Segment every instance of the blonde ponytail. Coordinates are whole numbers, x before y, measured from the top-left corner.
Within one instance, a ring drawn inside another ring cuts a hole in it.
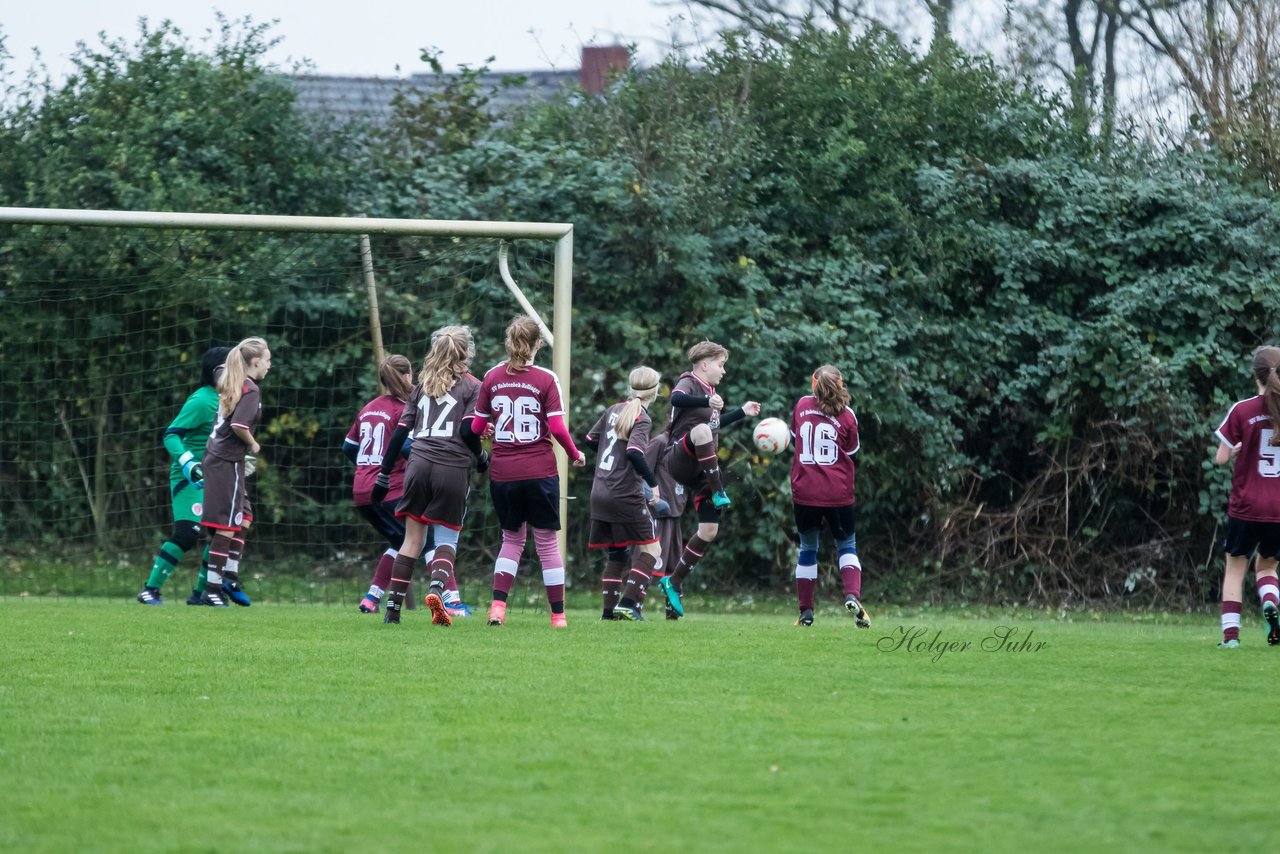
[[[249,365],[253,359],[263,356],[269,348],[266,341],[259,337],[251,337],[243,340],[232,348],[227,356],[224,369],[217,382],[221,414],[225,417],[230,417],[242,396],[244,383]]]
[[[641,410],[656,398],[661,377],[657,371],[647,366],[639,366],[631,371],[629,378],[628,402],[620,412],[614,426],[614,432],[620,438],[625,439],[629,437]]]

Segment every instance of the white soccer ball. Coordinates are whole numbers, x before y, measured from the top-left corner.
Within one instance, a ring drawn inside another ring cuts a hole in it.
[[[753,432],[753,440],[757,448],[763,452],[771,454],[778,454],[789,446],[789,429],[786,423],[775,417],[768,417],[760,421],[756,426]]]

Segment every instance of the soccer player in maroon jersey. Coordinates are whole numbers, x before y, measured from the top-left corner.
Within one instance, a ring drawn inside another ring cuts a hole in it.
[[[553,627],[567,626],[564,610],[564,562],[555,533],[560,527],[559,501],[561,486],[551,442],[553,436],[577,467],[585,466],[585,455],[575,447],[567,425],[559,382],[555,374],[532,363],[542,343],[537,323],[528,316],[516,316],[506,329],[505,344],[508,359],[489,370],[482,380],[471,431],[483,436],[492,418],[494,425],[489,487],[504,538],[494,568],[493,597],[488,616],[489,625],[500,626],[505,623],[507,601],[531,527],[540,561]]]
[[[667,599],[667,619],[679,619],[684,613],[681,594],[683,583],[718,534],[720,513],[732,505],[725,490],[717,454],[717,439],[720,429],[760,412],[760,404],[752,400],[722,416],[724,401],[715,390],[724,376],[728,350],[712,341],[703,341],[690,348],[687,354],[692,366],[690,371],[683,373],[671,393],[669,419],[666,431],[673,442],[666,456],[666,465],[672,477],[692,494],[699,527],[685,546],[673,571],[661,579],[660,586]]]
[[[812,374],[812,393],[801,398],[794,407],[790,424],[795,449],[790,475],[792,487],[794,517],[800,540],[799,555],[795,571],[796,587],[800,612],[798,625],[809,626],[813,624],[818,551],[823,525],[828,526],[834,539],[847,610],[854,615],[858,628],[870,628],[869,616],[861,603],[861,564],[857,553],[855,531],[855,471],[854,456],[860,447],[857,418],[849,406],[850,398],[839,370],[831,365],[823,365]]]
[[[260,447],[253,434],[261,415],[260,391],[257,382],[266,376],[272,366],[271,352],[266,341],[258,336],[243,339],[228,353],[223,372],[217,382],[219,403],[216,421],[202,460],[205,486],[201,522],[212,533],[205,603],[217,607],[227,607],[225,588],[234,590],[239,587],[238,568],[246,534],[252,523],[252,509],[246,492],[246,477]]]
[[[399,624],[402,605],[418,558],[424,548],[428,527],[435,538],[435,550],[430,561],[430,584],[425,600],[435,625],[450,626],[453,618],[443,598],[453,572],[458,538],[464,522],[472,461],[482,472],[488,463],[478,435],[470,430],[479,383],[468,371],[475,352],[471,331],[466,326],[447,326],[435,331],[415,387],[403,407],[389,447],[396,448],[412,438],[412,449],[404,481],[403,495],[395,511],[405,524],[404,540],[393,562],[384,622]],[[384,456],[370,496],[379,503],[392,487],[395,458]]]
[[[1216,433],[1220,441],[1214,461],[1220,465],[1234,459],[1225,538],[1225,565],[1221,607],[1222,647],[1238,648],[1244,581],[1250,559],[1256,551],[1255,579],[1264,617],[1268,625],[1267,643],[1273,645],[1280,644],[1280,586],[1277,582],[1277,558],[1280,554],[1280,374],[1280,348],[1265,345],[1254,352],[1252,369],[1258,395],[1234,403]]]
[[[659,484],[645,457],[651,426],[648,408],[657,395],[661,375],[652,368],[641,366],[630,371],[628,400],[610,406],[586,435],[587,443],[597,444],[597,460],[591,495],[591,525],[588,547],[608,550],[603,579],[603,620],[644,621],[641,608],[661,550],[649,504],[662,500]],[[624,590],[623,572],[630,554],[631,559]],[[642,484],[649,486],[647,496]]]
[[[390,583],[392,567],[405,536],[405,523],[395,512],[404,491],[404,478],[413,439],[408,438],[396,449],[388,444],[413,389],[414,381],[411,362],[403,354],[385,357],[379,368],[379,379],[386,392],[364,406],[345,437],[342,451],[356,466],[353,484],[353,498],[357,511],[387,541],[388,547],[377,563],[369,590],[358,606],[362,613],[377,613],[383,596]],[[386,497],[379,503],[371,502],[371,494],[386,454],[391,454],[394,461]],[[444,596],[445,607],[453,617],[470,616],[470,609],[460,600],[454,575],[451,574]],[[429,563],[433,544],[429,530],[425,548]]]
[[[363,613],[376,613],[391,577],[391,568],[404,537],[405,525],[395,514],[395,507],[403,493],[408,447],[392,448],[388,443],[413,388],[412,365],[404,355],[390,355],[379,365],[379,379],[385,392],[367,403],[361,410],[345,437],[342,451],[355,465],[353,499],[358,513],[387,541],[388,547],[377,563],[369,590],[358,605]],[[387,455],[394,460],[386,499],[376,504],[370,500],[375,480]]]

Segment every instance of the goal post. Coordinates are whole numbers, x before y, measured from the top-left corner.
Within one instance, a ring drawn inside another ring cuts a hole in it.
[[[430,239],[449,252],[449,245],[469,245],[468,237],[521,242],[541,268],[536,280],[545,283],[548,262],[552,265],[551,367],[561,383],[566,409],[570,407],[573,224],[559,223],[373,218],[360,216],[335,217],[140,211],[112,211],[15,207],[0,207],[0,226],[60,229],[73,236],[81,226],[98,231],[170,231],[177,236],[164,240],[184,242],[178,251],[191,251],[188,240],[200,250],[205,247],[201,240],[225,232],[312,234],[318,239],[350,234],[355,256],[368,251],[368,235],[383,237],[380,246],[412,242],[416,245]],[[5,267],[5,259],[0,257],[0,301],[9,296],[9,282],[17,283],[21,278],[28,292],[41,286],[33,284],[31,267],[20,270]],[[485,284],[470,301],[469,310],[492,326],[497,319],[483,308],[501,295]],[[560,500],[561,519],[568,520],[568,459],[553,441],[562,486]],[[248,261],[236,269],[241,277],[226,281],[227,291],[243,286],[269,287],[250,278],[254,271]],[[51,300],[79,298],[82,303],[91,296],[75,296],[74,285],[56,279],[50,284]],[[105,504],[105,498],[96,502],[86,482],[89,510],[97,514]],[[104,479],[90,467],[86,475],[100,492]],[[527,241],[549,244],[550,258],[528,246]],[[453,303],[446,301],[431,306],[431,316],[438,317]],[[0,510],[20,515],[29,512],[18,502]],[[66,236],[67,254],[73,254],[80,238]],[[108,374],[111,365],[95,365],[96,377]],[[89,281],[94,271],[76,268],[83,281]],[[475,254],[483,249],[483,241],[473,248],[455,250]],[[14,382],[19,366],[11,364],[8,378]],[[347,331],[341,346],[355,347]],[[130,373],[119,380],[121,386],[133,381]],[[95,437],[89,436],[81,444],[90,448]],[[252,234],[242,236],[242,242],[252,245]],[[21,308],[10,305],[10,312],[21,316]],[[454,289],[452,300],[459,300],[461,291]],[[96,438],[100,447],[107,447],[101,435]],[[181,400],[170,401],[175,413]],[[564,525],[559,538],[565,549]],[[463,312],[456,322],[468,322]],[[0,478],[14,481],[7,471]],[[356,251],[356,238],[365,244]],[[137,271],[140,283],[146,270]],[[38,520],[25,515],[28,524]],[[105,402],[98,411],[106,412]]]

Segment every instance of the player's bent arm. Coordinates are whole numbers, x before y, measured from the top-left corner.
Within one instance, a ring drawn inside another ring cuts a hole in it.
[[[1241,448],[1241,444],[1231,445],[1221,441],[1215,456],[1215,463],[1219,465],[1225,464],[1238,454]]]
[[[401,447],[409,437],[412,429],[409,425],[399,424],[392,433],[387,447]],[[389,476],[397,464],[398,458],[397,454],[385,454],[382,459],[380,470],[382,474]]]
[[[488,417],[477,413],[471,418],[471,429],[474,434],[478,436],[483,436],[488,429],[489,423]]]
[[[548,431],[551,435],[561,446],[576,466],[585,465],[585,454],[578,449],[575,444],[566,423],[563,415],[552,415],[547,418]]]
[[[656,476],[653,472],[646,459],[641,449],[628,447],[626,451],[626,456],[634,469],[651,489],[656,493],[658,489],[658,482]]]
[[[231,429],[234,433],[247,447],[250,454],[257,454],[260,450],[260,446],[248,428],[240,425],[232,425]]]
[[[358,450],[359,444],[349,439],[344,439],[342,450],[343,455],[347,457],[353,464],[357,464]]]
[[[669,398],[670,405],[676,408],[693,408],[706,407],[710,406],[710,396],[695,396],[687,394],[681,391],[673,391]]]

